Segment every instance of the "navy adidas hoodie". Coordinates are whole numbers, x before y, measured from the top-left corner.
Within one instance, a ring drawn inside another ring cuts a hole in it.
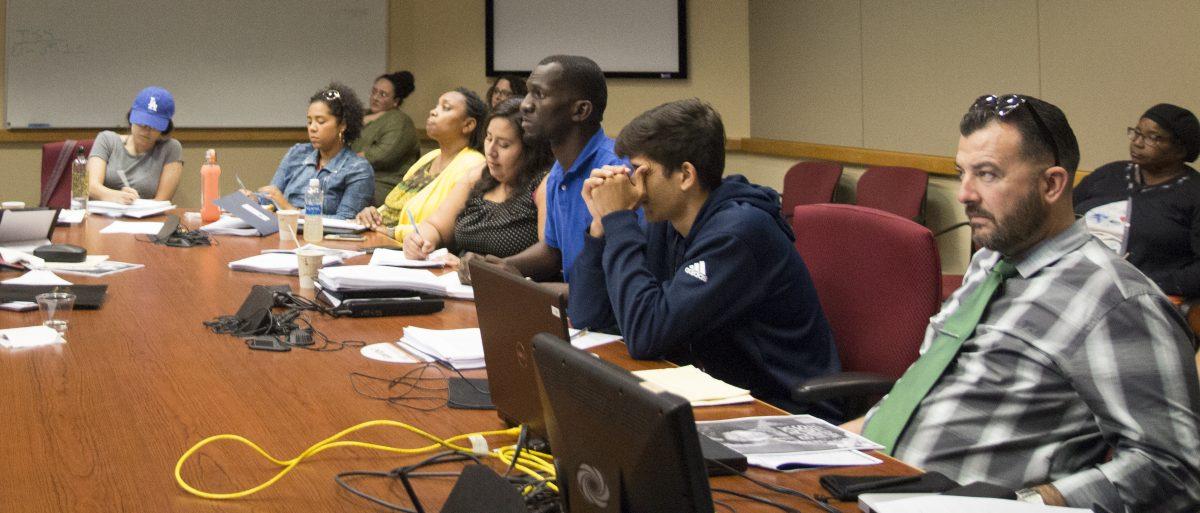
[[[794,234],[781,216],[779,198],[774,190],[749,183],[743,176],[728,176],[710,194],[685,239],[667,222],[651,223],[644,229],[633,211],[614,212],[601,219],[606,234],[601,238],[585,237],[585,246],[571,272],[568,313],[575,327],[598,329],[616,326],[624,336],[631,356],[640,359],[667,358],[690,361],[721,380],[750,390],[757,398],[789,400],[791,388],[799,381],[841,370],[829,327],[806,267],[793,244]]]

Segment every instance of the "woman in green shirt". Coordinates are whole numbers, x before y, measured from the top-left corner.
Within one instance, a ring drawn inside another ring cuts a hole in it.
[[[406,70],[382,75],[377,78],[372,89],[369,103],[370,113],[364,117],[365,126],[359,139],[353,143],[352,148],[358,155],[366,158],[374,170],[375,186],[375,204],[383,204],[388,192],[392,190],[420,155],[419,141],[413,122],[410,117],[399,109],[403,101],[415,89],[413,75]]]

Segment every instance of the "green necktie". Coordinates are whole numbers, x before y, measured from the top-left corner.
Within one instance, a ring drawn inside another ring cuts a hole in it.
[[[928,350],[910,366],[884,399],[864,429],[863,436],[885,446],[883,453],[892,454],[896,443],[916,408],[956,356],[964,340],[972,336],[990,300],[1001,283],[1006,279],[1016,274],[1016,267],[1002,258],[989,272],[984,282],[967,297],[963,298],[958,307],[946,320],[941,331],[936,337]]]

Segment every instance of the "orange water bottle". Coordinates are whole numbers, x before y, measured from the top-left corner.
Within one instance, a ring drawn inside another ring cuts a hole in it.
[[[202,222],[209,223],[217,221],[220,216],[220,208],[213,202],[219,198],[219,177],[221,170],[217,163],[214,149],[208,149],[205,156],[205,162],[201,168],[201,208],[200,212]]]

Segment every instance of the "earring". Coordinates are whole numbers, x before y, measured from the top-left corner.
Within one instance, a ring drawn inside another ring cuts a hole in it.
[[[344,131],[340,132],[339,133],[339,141],[344,141]]]

